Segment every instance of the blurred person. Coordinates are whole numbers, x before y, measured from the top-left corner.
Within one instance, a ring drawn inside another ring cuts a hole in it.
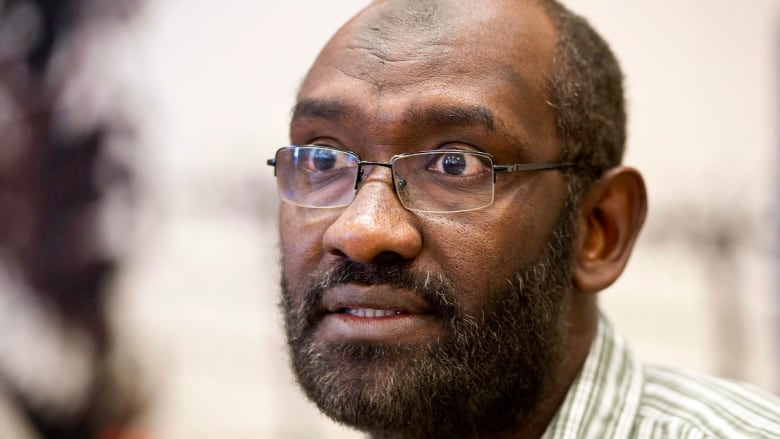
[[[78,101],[77,108],[66,108],[72,80],[81,73],[83,29],[96,20],[119,21],[134,9],[131,2],[75,0],[0,0],[0,438],[97,438],[101,439],[139,437],[129,428],[141,408],[142,399],[131,376],[125,374],[131,368],[114,344],[108,319],[109,283],[118,263],[102,244],[100,217],[109,186],[128,184],[127,170],[108,156],[108,140],[122,128],[121,121],[89,118],[87,104]],[[97,93],[100,83],[89,83]]]
[[[780,438],[780,398],[745,385],[687,371],[644,365],[634,356],[619,333],[599,311],[596,294],[620,277],[645,218],[647,205],[644,181],[637,169],[621,165],[626,137],[622,72],[609,47],[587,22],[554,0],[377,0],[344,25],[323,48],[301,85],[290,126],[290,143],[271,159],[281,198],[280,220],[282,306],[294,373],[307,396],[330,418],[380,438],[715,438]]]

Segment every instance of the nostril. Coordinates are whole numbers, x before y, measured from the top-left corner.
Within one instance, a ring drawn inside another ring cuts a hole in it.
[[[331,254],[332,254],[339,257],[348,258],[348,256],[342,251],[336,248],[335,248],[331,250]]]
[[[372,261],[374,264],[387,265],[397,264],[403,262],[404,262],[404,258],[399,254],[395,252],[391,251],[383,251],[375,256]]]

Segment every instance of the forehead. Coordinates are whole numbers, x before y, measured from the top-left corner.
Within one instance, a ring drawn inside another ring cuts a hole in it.
[[[493,0],[443,1],[417,0],[391,0],[373,4],[350,21],[331,39],[313,65],[301,88],[297,110],[292,123],[301,118],[339,119],[360,122],[360,126],[368,128],[411,128],[422,123],[455,125],[460,121],[482,122],[483,128],[512,136],[526,143],[554,143],[554,114],[546,99],[545,86],[551,64],[555,40],[555,31],[547,15],[539,8],[525,2]]]

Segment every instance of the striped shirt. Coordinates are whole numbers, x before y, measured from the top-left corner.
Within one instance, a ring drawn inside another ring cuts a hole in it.
[[[598,331],[582,369],[570,388],[564,402],[545,433],[543,439],[593,439],[616,438],[649,439],[674,438],[686,439],[711,438],[733,439],[746,438],[780,438],[780,398],[746,385],[695,373],[666,368],[645,366],[629,351],[623,340],[602,316]]]

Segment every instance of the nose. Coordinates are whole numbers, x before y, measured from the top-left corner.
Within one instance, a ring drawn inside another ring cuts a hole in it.
[[[394,193],[389,179],[378,179],[375,171],[370,178],[361,183],[361,187],[353,201],[329,227],[323,237],[323,244],[327,252],[335,255],[349,258],[357,262],[383,264],[412,260],[420,253],[422,246],[422,236],[416,224],[416,215],[405,209]]]

